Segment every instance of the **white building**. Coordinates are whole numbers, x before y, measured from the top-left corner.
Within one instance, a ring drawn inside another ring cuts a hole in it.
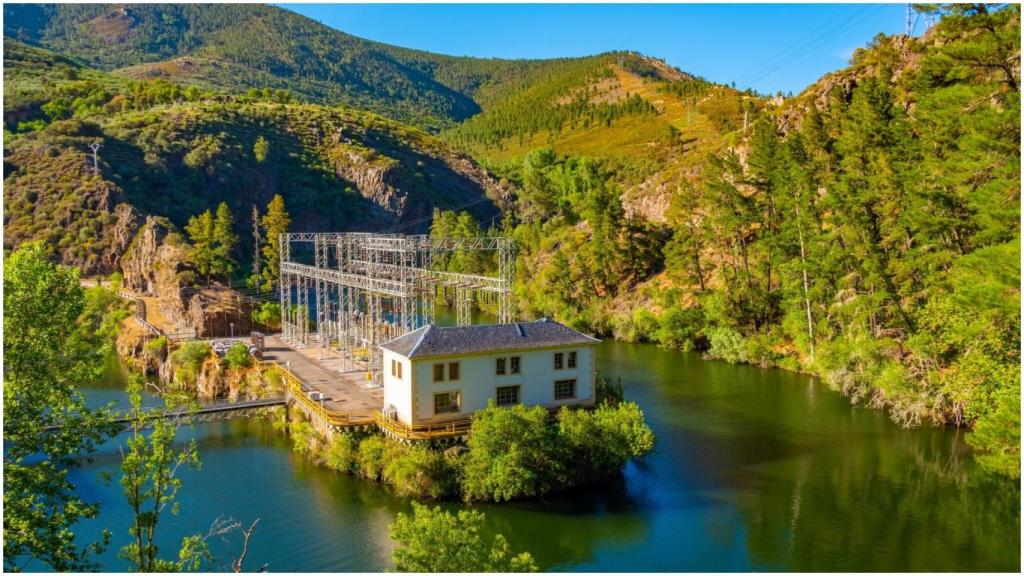
[[[592,405],[595,401],[594,347],[600,341],[547,318],[536,321],[505,324],[442,327],[429,325],[383,344],[383,388],[385,413],[405,424],[428,424],[464,419],[483,408],[492,400],[501,407],[520,403],[554,408],[564,405]]]

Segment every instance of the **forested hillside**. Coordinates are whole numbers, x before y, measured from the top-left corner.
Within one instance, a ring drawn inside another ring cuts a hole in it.
[[[691,159],[701,158],[692,171],[672,172],[671,164],[654,174],[670,192],[670,203],[658,218],[629,213],[623,185],[643,162],[611,161],[540,148],[508,164],[508,176],[520,185],[515,233],[523,252],[518,273],[520,297],[527,316],[547,314],[597,332],[684,349],[700,349],[713,358],[815,372],[860,403],[887,409],[895,421],[908,426],[945,424],[974,426],[971,442],[985,451],[981,459],[992,467],[1015,475],[1019,469],[1020,335],[1020,7],[950,6],[948,15],[922,39],[879,36],[868,47],[857,51],[849,68],[827,76],[799,96],[780,104],[761,101],[746,109],[750,127],[743,131],[741,107],[734,115],[742,124],[719,124],[720,131],[732,129]]]
[[[251,89],[285,89],[309,101],[326,104],[343,103],[429,129],[439,129],[468,118],[508,92],[515,92],[539,74],[590,59],[508,60],[455,57],[385,45],[352,36],[278,7],[249,4],[222,5],[214,4],[41,4],[8,4],[4,6],[4,35],[79,57],[93,67],[136,79],[158,78],[236,93]]]
[[[193,216],[224,201],[231,208],[242,243],[237,258],[247,261],[253,205],[262,209],[274,194],[282,194],[299,230],[338,230],[423,229],[434,207],[466,207],[484,222],[497,216],[494,202],[506,194],[505,187],[468,159],[428,134],[366,112],[291,102],[290,93],[266,91],[253,96],[226,96],[165,82],[132,82],[77,65],[65,57],[7,40],[5,44],[5,103],[14,107],[5,111],[4,212],[6,250],[30,239],[45,239],[62,261],[82,267],[88,273],[111,272],[143,215],[165,216],[180,228]],[[100,144],[93,167],[93,143]]]
[[[653,58],[630,52],[545,61],[454,58],[379,44],[351,37],[279,8],[241,5],[5,6],[5,250],[35,237],[47,239],[55,257],[93,272],[113,270],[143,215],[167,216],[177,226],[225,201],[242,242],[235,257],[247,260],[251,210],[282,194],[294,229],[423,230],[435,208],[470,211],[436,218],[435,230],[475,231],[497,223],[518,242],[517,293],[522,317],[549,315],[598,334],[706,353],[708,357],[815,373],[859,403],[885,409],[902,425],[954,425],[974,428],[970,436],[988,466],[1011,474],[1019,469],[1020,333],[1020,7],[948,6],[941,22],[921,38],[878,36],[842,70],[826,76],[794,98],[767,98],[694,77]],[[457,260],[449,264],[469,268],[486,263]]]

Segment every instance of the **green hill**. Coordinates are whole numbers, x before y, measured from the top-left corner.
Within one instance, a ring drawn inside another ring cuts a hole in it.
[[[427,133],[364,111],[292,102],[285,92],[256,97],[227,96],[164,82],[134,82],[85,67],[57,54],[6,40],[5,83],[15,110],[5,110],[4,215],[4,246],[8,249],[30,239],[46,238],[60,259],[91,272],[110,272],[142,215],[165,216],[180,227],[192,216],[223,201],[231,206],[244,247],[238,256],[245,261],[252,206],[264,207],[274,193],[283,194],[297,230],[384,229],[423,230],[434,208],[466,207],[482,222],[497,217],[496,203],[508,194],[507,188],[465,156]],[[269,143],[269,153],[261,160],[253,147],[260,137]],[[91,143],[99,143],[98,174],[93,174]]]
[[[130,5],[70,4],[47,5],[11,4],[4,5],[4,35],[78,57],[93,67],[135,78],[159,78],[237,93],[253,88],[286,89],[310,101],[330,104],[343,103],[431,129],[438,129],[468,118],[505,93],[529,81],[530,76],[584,59],[508,60],[455,57],[395,47],[354,37],[278,7],[255,5],[179,4]]]

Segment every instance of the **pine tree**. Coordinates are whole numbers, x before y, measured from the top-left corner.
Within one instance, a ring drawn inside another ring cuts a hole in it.
[[[215,245],[214,234],[215,224],[213,214],[209,209],[202,213],[189,219],[186,228],[192,247],[188,258],[196,267],[199,273],[205,277],[208,284],[215,265]]]
[[[280,235],[287,232],[291,222],[290,218],[286,210],[283,198],[279,195],[275,195],[267,207],[267,212],[262,219],[262,223],[265,234],[266,242],[263,249],[264,261],[264,266],[262,270],[262,275],[265,290],[270,291],[274,284],[279,278],[280,256],[280,247],[279,243]]]
[[[270,146],[268,141],[263,136],[259,136],[256,141],[253,147],[254,156],[257,162],[260,163],[264,162],[268,157],[270,150]]]
[[[236,268],[237,264],[231,255],[238,241],[238,237],[233,231],[234,220],[227,203],[221,202],[217,209],[213,231],[213,239],[214,243],[213,252],[214,262],[213,271],[217,274],[229,278]]]

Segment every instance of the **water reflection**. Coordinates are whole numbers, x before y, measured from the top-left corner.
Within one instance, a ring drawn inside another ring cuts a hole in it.
[[[622,480],[537,502],[474,506],[487,514],[487,531],[506,535],[513,548],[532,551],[542,569],[610,571],[881,570],[1018,570],[1020,547],[1020,483],[986,476],[976,466],[959,432],[944,429],[900,430],[878,412],[851,407],[846,399],[802,375],[703,361],[697,355],[667,352],[651,346],[604,343],[599,348],[598,366],[603,376],[621,377],[627,397],[640,403],[659,438],[655,455],[629,466]],[[182,516],[167,520],[160,545],[170,552],[185,534],[204,529],[220,514],[247,522],[260,517],[249,558],[253,567],[266,563],[274,571],[377,571],[390,567],[391,544],[387,530],[395,515],[411,505],[381,487],[311,465],[288,450],[288,440],[263,421],[238,420],[183,429],[180,440],[197,438],[204,469],[183,474]],[[104,502],[101,516],[79,532],[94,537],[102,526],[110,528],[118,545],[126,538],[128,516],[116,484],[102,482],[103,472],[116,472],[119,459],[116,444],[110,444],[86,468],[73,473],[81,491]],[[107,402],[120,394],[117,382],[89,393]],[[113,549],[104,558],[106,569],[125,569]],[[236,549],[218,541],[214,550],[225,559]],[[445,508],[458,509],[462,503],[444,503]]]

